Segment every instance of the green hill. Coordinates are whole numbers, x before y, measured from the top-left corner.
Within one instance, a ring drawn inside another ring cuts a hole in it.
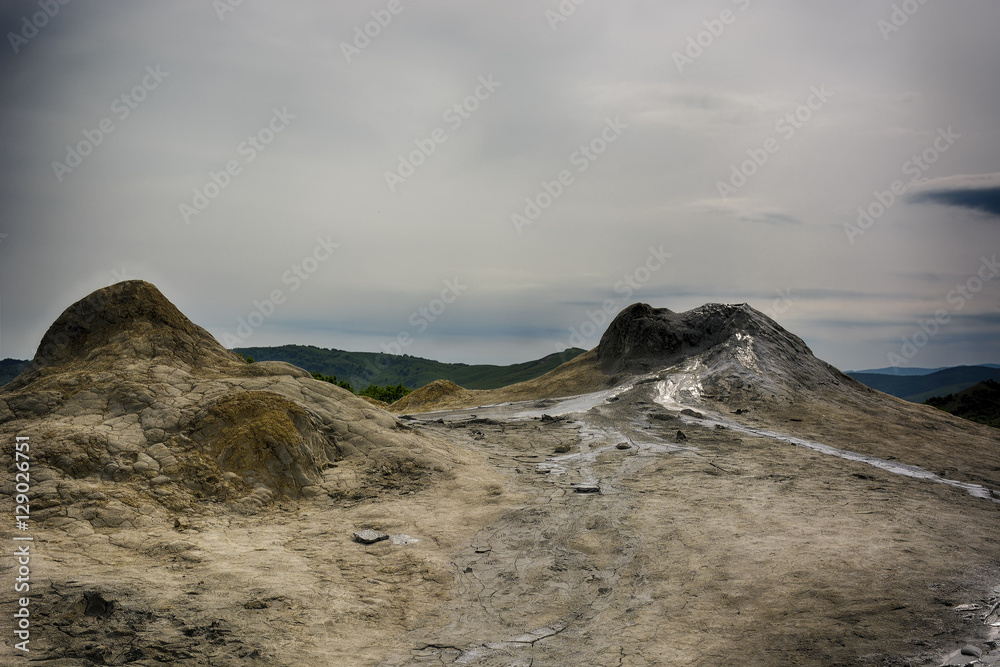
[[[8,358],[0,361],[0,386],[3,386],[15,378],[27,365],[28,361],[19,360]]]
[[[987,380],[954,394],[927,399],[926,404],[933,406],[960,417],[981,423],[1000,428],[1000,383],[993,380]]]
[[[256,361],[284,361],[300,367],[312,373],[319,373],[349,382],[359,391],[371,384],[382,385],[403,385],[413,390],[438,379],[446,379],[469,389],[493,389],[538,377],[586,351],[575,347],[537,360],[506,366],[447,363],[405,355],[398,356],[379,353],[352,352],[301,345],[285,345],[274,347],[257,347],[233,348],[237,353],[251,357]]]
[[[985,380],[1000,380],[1000,368],[985,366],[959,366],[924,375],[914,376],[899,376],[869,373],[847,373],[852,377],[870,387],[912,402],[923,402],[933,397],[956,393]]]

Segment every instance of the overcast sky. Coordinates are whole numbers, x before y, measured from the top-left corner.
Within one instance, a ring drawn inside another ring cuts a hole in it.
[[[0,357],[30,358],[49,324],[69,305],[93,290],[127,278],[145,278],[228,347],[297,343],[360,351],[390,350],[448,361],[514,363],[568,347],[596,345],[609,317],[636,300],[681,312],[708,302],[749,303],[804,339],[818,356],[845,370],[890,365],[931,366],[1000,362],[1000,201],[1000,41],[1000,4],[993,0],[939,2],[743,0],[690,3],[590,0],[491,2],[380,0],[357,2],[230,0],[112,2],[38,0],[0,4],[3,154],[0,170]]]

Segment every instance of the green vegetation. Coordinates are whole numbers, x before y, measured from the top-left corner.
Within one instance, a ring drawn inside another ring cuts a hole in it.
[[[941,397],[934,397],[927,400],[926,404],[966,419],[995,427],[1000,429],[1000,383],[993,380],[987,380],[957,393]]]
[[[372,384],[384,387],[404,386],[418,388],[435,380],[448,379],[468,389],[492,389],[538,377],[583,353],[582,349],[574,348],[536,360],[507,366],[446,363],[405,355],[390,355],[378,353],[351,352],[301,345],[286,345],[275,347],[236,348],[235,352],[252,357],[259,361],[285,361],[310,372],[344,379],[360,392]]]
[[[315,379],[336,385],[360,396],[365,396],[390,404],[401,398],[411,392],[412,390],[400,384],[393,386],[386,386],[370,385],[358,393],[349,382],[340,380],[335,376],[324,375],[317,372],[312,372],[311,375]]]
[[[390,404],[398,400],[412,391],[401,384],[393,386],[384,386],[370,385],[359,393],[360,396],[365,396]]]

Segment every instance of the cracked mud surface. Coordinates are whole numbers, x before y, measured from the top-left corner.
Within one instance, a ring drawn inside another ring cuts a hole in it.
[[[451,562],[456,582],[452,597],[406,636],[414,647],[393,653],[376,664],[607,665],[794,664],[799,665],[940,664],[940,656],[966,639],[988,637],[980,621],[950,608],[989,597],[999,578],[995,504],[962,492],[752,434],[692,423],[636,396],[554,420],[540,421],[527,406],[501,406],[425,416],[446,422],[425,425],[442,436],[484,452],[529,502],[504,514],[474,536]],[[598,483],[601,495],[574,493],[574,483]],[[500,423],[482,423],[493,415]]]
[[[424,487],[351,500],[335,492],[365,472],[347,461],[323,474],[332,496],[281,502],[255,517],[203,516],[177,528],[167,523],[141,531],[92,530],[79,523],[38,533],[36,572],[46,581],[36,614],[38,665],[164,664],[359,665],[577,665],[643,667],[657,665],[939,665],[943,655],[971,641],[988,648],[989,628],[962,604],[988,608],[1000,578],[998,505],[954,487],[905,476],[667,410],[656,402],[656,386],[649,383],[624,392],[404,417],[411,429],[454,447],[456,475]],[[350,533],[364,527],[415,539],[357,545]],[[85,613],[89,600],[107,600],[108,614]],[[839,417],[827,415],[824,428],[834,429]]]

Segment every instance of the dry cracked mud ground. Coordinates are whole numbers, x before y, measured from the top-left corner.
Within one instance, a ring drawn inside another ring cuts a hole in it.
[[[576,401],[545,401],[414,416],[404,421],[469,453],[461,474],[421,490],[350,503],[336,497],[280,504],[272,514],[249,517],[213,517],[140,531],[38,534],[36,571],[49,581],[45,607],[35,617],[39,664],[496,665],[939,665],[945,654],[971,642],[989,651],[990,629],[982,620],[999,583],[997,504],[946,484],[907,477],[770,438],[750,435],[671,411],[656,402],[655,384],[645,384],[607,402],[608,391]],[[351,532],[364,526],[386,531],[395,539],[365,546],[352,541]],[[339,466],[326,471],[330,490],[361,470]],[[77,658],[55,659],[71,645]],[[587,412],[566,412],[595,403]]]

